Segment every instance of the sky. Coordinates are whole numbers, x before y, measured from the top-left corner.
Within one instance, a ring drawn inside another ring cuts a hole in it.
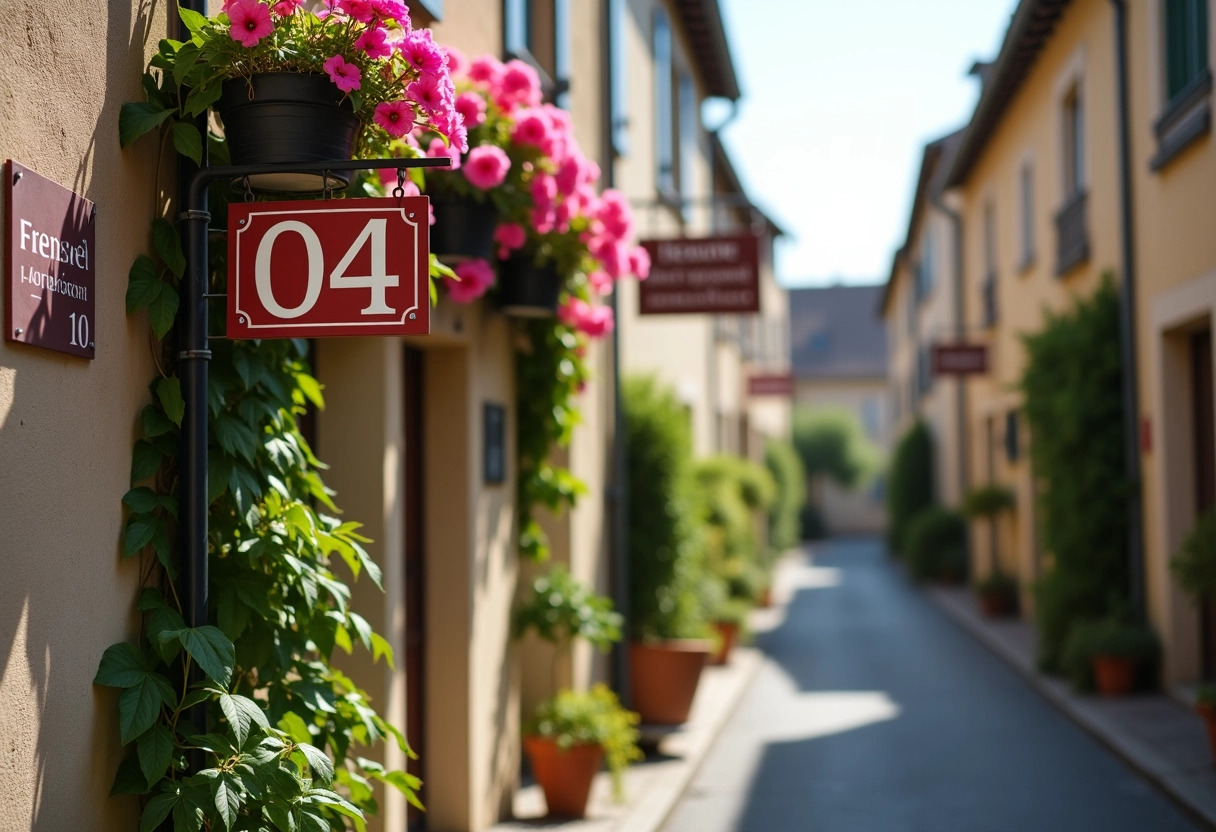
[[[778,279],[787,286],[883,282],[888,277],[892,255],[903,240],[923,144],[966,124],[978,95],[978,80],[967,73],[975,60],[995,58],[1017,0],[719,0],[743,96],[736,117],[721,133],[751,199],[790,235],[777,246]]]

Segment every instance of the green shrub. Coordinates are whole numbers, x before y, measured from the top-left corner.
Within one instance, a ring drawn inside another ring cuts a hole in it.
[[[570,574],[564,566],[557,565],[533,580],[530,593],[514,611],[513,620],[514,635],[518,638],[533,629],[541,639],[554,644],[565,645],[577,638],[584,638],[605,653],[613,644],[621,639],[622,616],[614,610],[611,599],[597,594]]]
[[[1008,488],[993,484],[988,484],[971,489],[965,496],[962,502],[961,511],[965,516],[973,518],[991,517],[1014,507],[1015,503],[1014,493]]]
[[[1181,588],[1196,600],[1216,598],[1216,506],[1199,515],[1194,527],[1184,540],[1179,551],[1171,562],[1171,567]]]
[[[910,521],[906,535],[906,556],[911,576],[918,580],[943,579],[961,579],[966,571],[966,537],[964,519],[956,512],[936,507],[932,507],[922,511]]]
[[[794,444],[808,478],[827,478],[848,489],[857,488],[876,467],[877,452],[867,439],[856,415],[851,411],[840,408],[816,408],[803,406],[795,409],[793,421],[793,434]]]
[[[698,519],[700,524],[706,571],[722,581],[730,597],[754,601],[766,576],[769,558],[756,539],[755,521],[757,512],[763,512],[775,499],[776,489],[771,476],[765,468],[737,457],[717,456],[693,463],[693,477]]]
[[[776,486],[776,496],[768,516],[770,548],[778,554],[798,545],[801,539],[800,512],[806,500],[806,477],[800,458],[791,443],[783,440],[769,440],[765,447],[765,463]]]
[[[932,437],[926,425],[919,421],[910,427],[898,443],[892,459],[887,493],[888,507],[887,543],[893,553],[906,554],[906,534],[913,518],[935,504],[934,452]]]
[[[1063,649],[1063,667],[1070,681],[1080,690],[1092,690],[1094,686],[1092,659],[1099,656],[1125,657],[1135,659],[1141,668],[1151,671],[1160,654],[1160,644],[1155,634],[1145,627],[1128,623],[1120,617],[1109,617],[1102,619],[1077,620],[1071,627]]]
[[[1060,671],[1063,647],[1073,623],[1084,619],[1103,618],[1128,601],[1127,556],[1127,484],[1124,465],[1118,297],[1108,277],[1098,291],[1063,314],[1048,314],[1042,330],[1024,338],[1027,360],[1020,385],[1025,397],[1023,407],[1031,436],[1030,457],[1039,482],[1038,513],[1044,548],[1051,556],[1052,568],[1040,581],[1036,611],[1040,642],[1039,666],[1048,671]]]
[[[687,414],[671,389],[661,386],[651,377],[625,378],[622,388],[627,453],[630,587],[629,629],[633,638],[676,638],[697,636],[704,632],[704,619],[696,591],[704,570],[695,537],[690,490],[691,437]]]

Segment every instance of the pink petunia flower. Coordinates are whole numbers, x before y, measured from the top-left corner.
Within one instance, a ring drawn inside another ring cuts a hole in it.
[[[651,259],[647,249],[641,246],[636,246],[629,252],[629,272],[635,275],[638,280],[645,280],[649,276],[651,265]]]
[[[419,104],[429,113],[437,113],[449,106],[450,99],[445,95],[446,91],[436,75],[423,74],[405,88],[408,96]]]
[[[485,55],[474,59],[469,63],[468,76],[470,80],[488,89],[496,88],[506,68],[496,57]]]
[[[452,46],[446,46],[442,48],[446,54],[449,73],[453,75],[458,75],[468,67],[468,60],[460,50]]]
[[[451,163],[448,170],[453,171],[461,168],[462,164],[462,154],[456,147],[449,145],[445,145],[442,139],[434,137],[431,141],[425,154],[430,157],[447,157]]]
[[[405,62],[421,73],[428,75],[437,75],[445,66],[445,54],[441,48],[434,43],[430,30],[423,29],[411,32],[406,36],[400,47],[401,54]]]
[[[378,25],[365,30],[355,42],[355,48],[362,50],[370,58],[374,60],[385,58],[392,54],[393,46],[387,42],[387,31]]]
[[[345,15],[357,21],[364,23],[369,23],[375,18],[377,10],[372,0],[337,0],[336,8]]]
[[[464,92],[457,96],[454,104],[456,111],[463,116],[466,128],[475,128],[486,121],[486,103],[482,96],[474,92]]]
[[[389,136],[395,138],[400,138],[408,133],[413,129],[415,122],[415,112],[407,101],[394,101],[392,102],[382,102],[375,107],[373,118],[374,122],[382,127]]]
[[[515,119],[516,123],[511,135],[511,140],[517,144],[534,146],[547,153],[553,144],[550,137],[551,123],[543,112],[537,109],[525,109],[517,112]]]
[[[511,250],[521,249],[526,240],[526,231],[523,226],[517,223],[508,222],[497,225],[494,234],[494,241],[504,248]]]
[[[274,13],[280,17],[285,17],[289,16],[299,9],[303,4],[304,0],[279,0],[273,6]]]
[[[478,259],[462,262],[453,268],[460,281],[446,280],[445,284],[449,298],[455,302],[463,304],[470,303],[481,297],[495,282],[495,273],[492,266],[485,260]]]
[[[615,282],[610,275],[602,271],[595,271],[587,276],[589,284],[599,295],[604,296],[611,294]]]
[[[503,149],[493,145],[481,145],[469,151],[468,158],[463,170],[465,178],[475,187],[485,190],[501,185],[509,171],[511,163],[509,158]]]
[[[352,63],[348,63],[342,55],[334,55],[324,62],[323,67],[330,77],[332,82],[342,91],[349,92],[360,88],[362,78],[360,69]]]
[[[542,93],[539,77],[535,69],[523,61],[516,59],[505,63],[498,84],[496,102],[504,109],[510,111],[518,107],[535,107],[541,105]]]
[[[557,191],[565,197],[573,196],[579,184],[582,165],[582,161],[578,153],[571,153],[566,156],[561,163],[556,174]]]
[[[227,9],[230,21],[230,34],[232,38],[246,48],[252,48],[263,38],[272,33],[273,25],[269,7],[255,0],[232,0]]]
[[[563,323],[580,331],[592,338],[599,338],[611,331],[614,327],[614,321],[611,308],[604,306],[594,306],[576,297],[570,299],[558,309],[558,317]]]
[[[404,30],[408,30],[412,27],[408,8],[399,0],[371,0],[373,9],[377,17],[384,20],[393,20]]]

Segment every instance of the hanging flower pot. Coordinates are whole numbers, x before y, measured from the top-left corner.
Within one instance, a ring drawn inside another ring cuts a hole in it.
[[[553,262],[537,265],[529,255],[517,253],[501,264],[499,283],[499,305],[503,315],[534,318],[550,317],[556,314],[563,282]]]
[[[494,236],[499,216],[490,200],[479,201],[448,194],[435,194],[431,198],[435,221],[430,234],[430,247],[432,252],[443,261],[453,263],[471,259],[491,260],[495,249]]]
[[[232,164],[241,165],[296,163],[348,160],[352,158],[359,125],[350,102],[327,76],[286,72],[254,74],[251,79],[237,78],[225,80],[216,109],[223,123]],[[254,174],[249,177],[250,186],[261,190],[303,192],[346,187],[349,182],[349,173],[332,172],[327,175],[316,173],[280,173]]]

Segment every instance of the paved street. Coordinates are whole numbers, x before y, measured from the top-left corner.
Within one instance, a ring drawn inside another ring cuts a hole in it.
[[[877,542],[848,541],[816,546],[813,559],[796,570],[796,589],[783,625],[757,639],[769,658],[664,828],[665,832],[929,832],[1170,832],[1197,828],[1146,782],[1042,699],[1022,679],[929,604],[890,565]]]

